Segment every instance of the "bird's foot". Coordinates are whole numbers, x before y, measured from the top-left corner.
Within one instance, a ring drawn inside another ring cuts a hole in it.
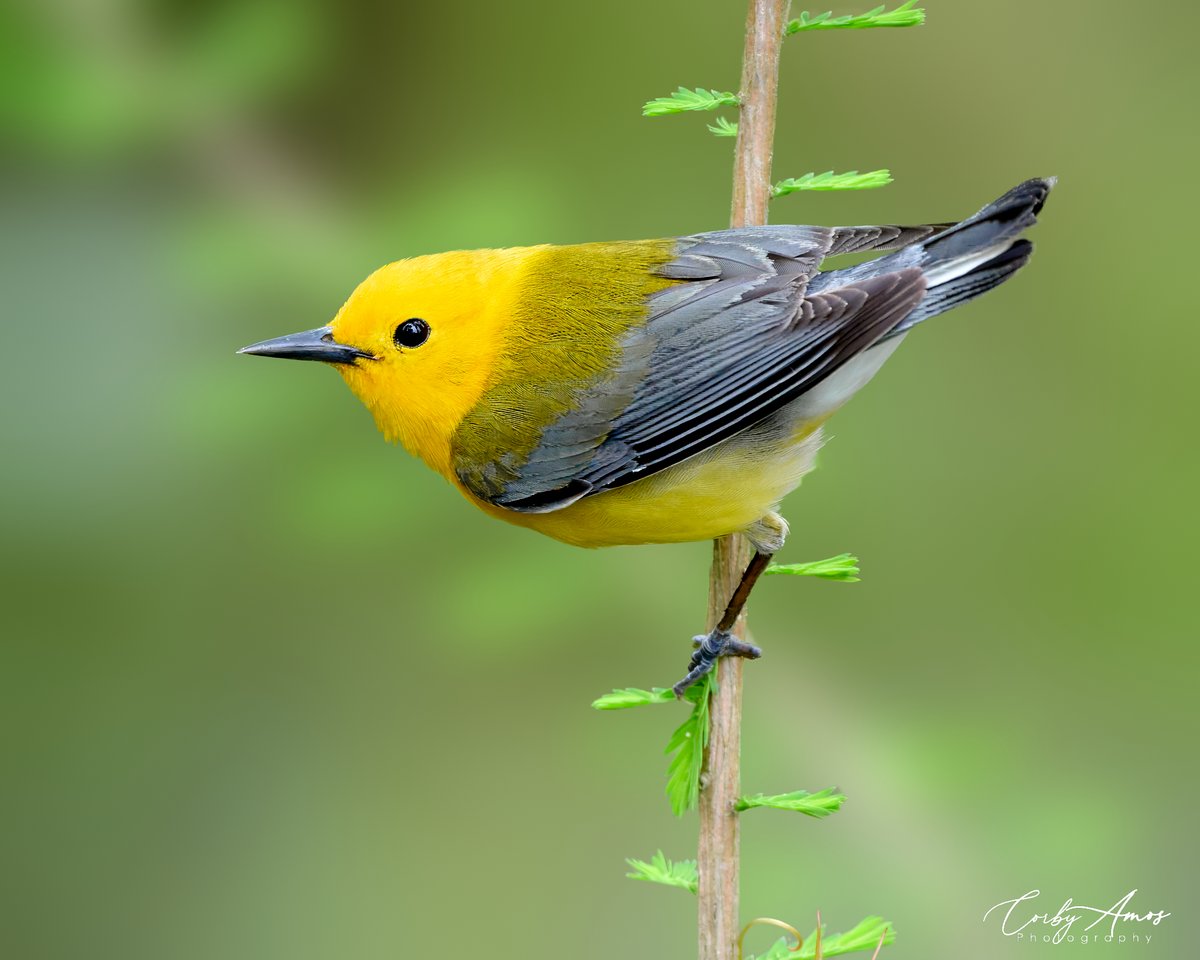
[[[686,690],[710,672],[719,658],[725,656],[738,656],[750,659],[758,659],[762,654],[761,648],[739,639],[726,631],[714,629],[710,634],[693,637],[693,644],[696,648],[691,658],[687,675],[675,684],[672,689],[677,697],[682,696]]]

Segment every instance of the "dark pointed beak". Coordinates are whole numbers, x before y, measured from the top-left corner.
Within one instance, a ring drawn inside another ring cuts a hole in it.
[[[330,325],[314,329],[267,340],[241,348],[237,353],[300,360],[309,360],[334,363],[353,364],[357,358],[376,359],[373,355],[356,347],[340,343],[334,339]]]

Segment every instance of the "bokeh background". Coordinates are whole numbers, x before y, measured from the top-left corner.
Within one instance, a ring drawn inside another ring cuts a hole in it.
[[[625,881],[623,857],[693,851],[695,820],[673,821],[662,795],[665,741],[682,710],[597,714],[588,702],[609,688],[674,680],[704,613],[707,545],[579,551],[484,518],[401,450],[388,446],[332,370],[234,356],[240,344],[325,323],[363,275],[396,257],[453,248],[677,235],[727,223],[731,142],[710,137],[701,116],[643,120],[639,104],[680,84],[736,89],[744,12],[741,0],[474,5],[292,0],[43,0],[0,6],[0,103],[3,315],[3,815],[0,952],[4,957],[241,960],[409,957],[690,957],[695,909],[687,894]],[[1059,952],[1179,958],[1190,953],[1196,846],[1196,306],[1194,274],[1197,7],[1180,3],[1135,8],[1110,0],[932,3],[923,29],[803,34],[785,46],[775,173],[890,166],[898,183],[859,195],[798,195],[774,203],[777,222],[908,222],[964,216],[1026,176],[1058,174],[1032,266],[1005,288],[921,330],[835,423],[820,468],[784,506],[794,530],[783,560],[859,552],[866,579],[856,586],[770,579],[755,594],[752,624],[769,657],[747,670],[744,783],[749,792],[841,785],[851,802],[827,822],[762,811],[744,818],[743,911],[809,925],[818,907],[834,930],[882,912],[901,933],[889,956],[998,958]],[[983,910],[1036,887],[1051,910],[1067,898],[1106,906],[1136,887],[1135,906],[1172,911],[1149,945],[1031,946],[1002,938]]]

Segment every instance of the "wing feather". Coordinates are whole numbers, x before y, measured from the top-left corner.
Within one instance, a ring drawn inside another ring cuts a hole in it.
[[[580,391],[578,406],[545,431],[541,441],[498,496],[488,490],[490,502],[518,511],[543,512],[560,508],[585,496],[622,486],[677,464],[754,425],[813,386],[884,336],[914,308],[926,289],[919,269],[903,269],[806,296],[807,285],[822,260],[837,246],[859,249],[895,242],[899,236],[924,236],[934,228],[831,228],[782,226],[715,232],[682,239],[675,258],[656,271],[676,283],[649,297],[647,321],[627,333],[610,384],[637,382],[632,394],[613,399],[604,383]]]

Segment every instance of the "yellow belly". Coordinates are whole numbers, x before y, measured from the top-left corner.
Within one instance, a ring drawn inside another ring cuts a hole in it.
[[[560,510],[541,514],[517,513],[482,502],[463,489],[464,495],[487,513],[511,523],[530,528],[567,543],[586,547],[705,540],[744,530],[777,507],[781,499],[796,486],[813,465],[820,442],[820,420],[796,424],[768,423],[748,430],[688,460],[634,483],[584,498]]]

